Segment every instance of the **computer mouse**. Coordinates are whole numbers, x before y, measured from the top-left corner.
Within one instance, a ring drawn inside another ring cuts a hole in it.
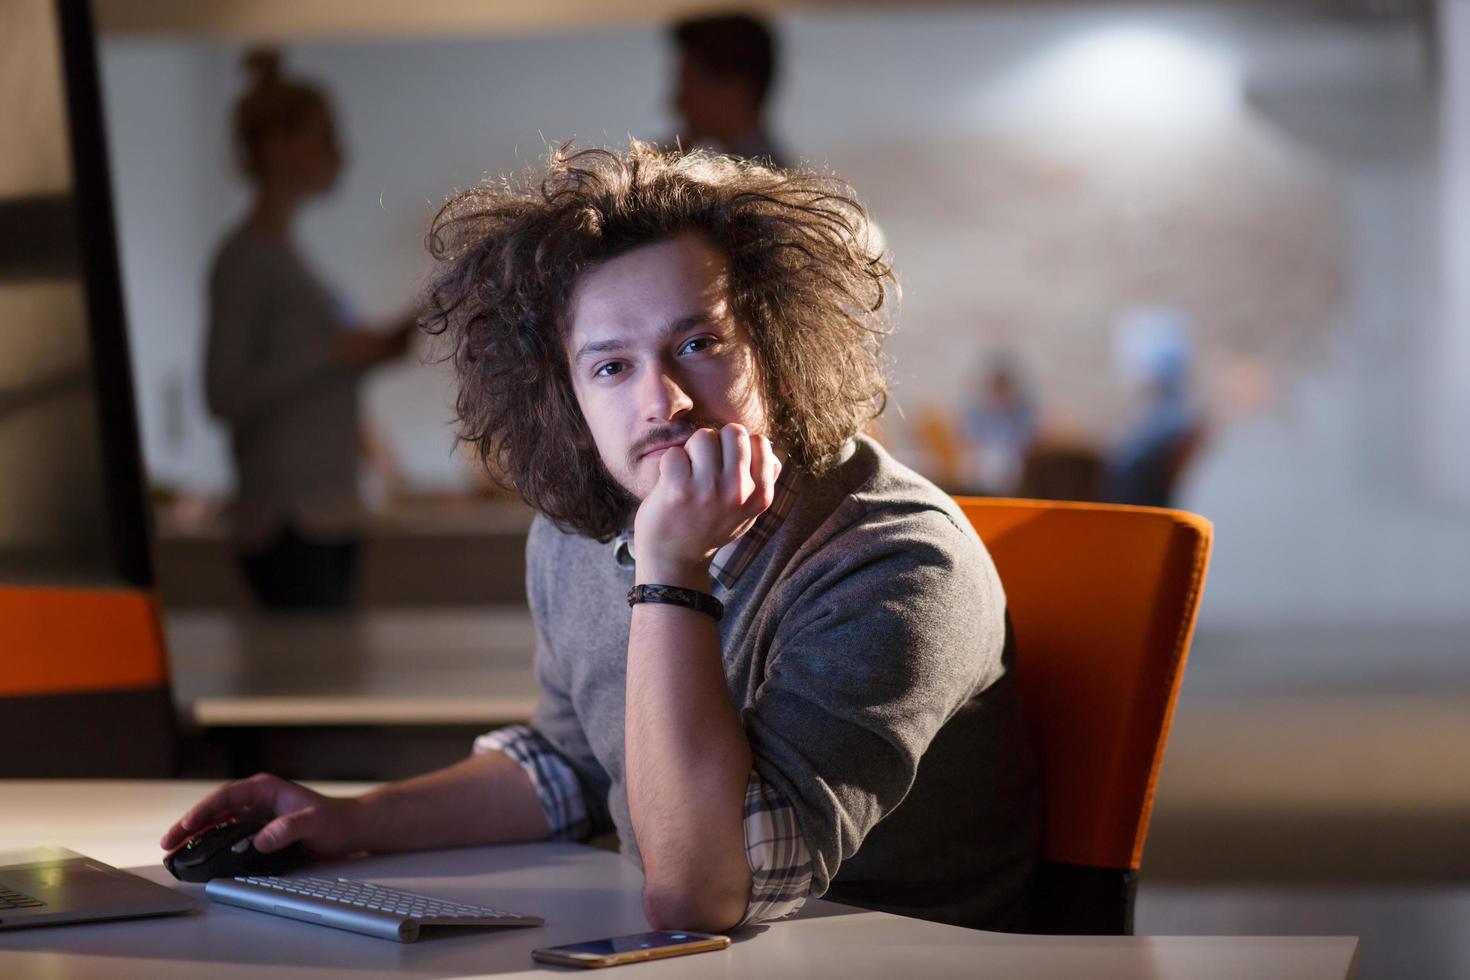
[[[204,882],[221,877],[282,875],[307,863],[307,856],[299,843],[293,843],[278,851],[264,854],[254,850],[253,837],[265,826],[264,822],[252,820],[230,820],[212,826],[195,834],[164,857],[163,864],[179,881]]]

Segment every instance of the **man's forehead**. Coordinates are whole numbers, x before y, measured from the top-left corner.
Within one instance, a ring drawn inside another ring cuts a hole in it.
[[[719,252],[696,235],[688,234],[634,248],[583,273],[574,287],[568,311],[568,347],[574,350],[584,343],[609,335],[641,334],[650,331],[663,332],[671,323],[705,313],[705,319],[721,320],[728,314],[728,291],[725,260]]]

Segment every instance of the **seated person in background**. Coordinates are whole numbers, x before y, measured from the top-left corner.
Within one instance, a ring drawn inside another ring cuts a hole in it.
[[[1116,323],[1114,333],[1115,359],[1120,375],[1135,388],[1140,404],[1134,415],[1108,449],[1104,467],[1104,499],[1116,503],[1172,508],[1180,477],[1204,437],[1204,419],[1192,389],[1193,346],[1189,316],[1170,307],[1143,307],[1127,311]]]
[[[1028,455],[1036,438],[1037,420],[1036,406],[1023,380],[1018,365],[1005,355],[997,355],[987,364],[980,394],[965,410],[965,431],[973,444],[974,461],[970,476],[981,493],[1002,496],[1013,495],[1018,491]]]
[[[484,735],[467,761],[351,799],[332,799],[264,774],[213,791],[164,836],[165,847],[228,813],[274,817],[255,842],[265,852],[298,840],[320,855],[616,834],[645,871],[644,906],[654,927],[719,930],[789,914],[811,895],[963,925],[1005,929],[1022,924],[1039,847],[1039,787],[1019,708],[1002,588],[986,550],[952,500],[859,432],[887,400],[879,354],[892,278],[887,257],[869,252],[865,213],[836,178],[633,144],[625,155],[599,150],[555,154],[545,175],[517,189],[488,184],[450,200],[429,236],[441,267],[425,322],[449,342],[458,376],[462,437],[540,513],[529,534],[527,586],[538,635],[539,706],[530,722]]]

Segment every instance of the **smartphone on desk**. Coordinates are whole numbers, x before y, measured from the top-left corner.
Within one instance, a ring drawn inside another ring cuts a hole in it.
[[[727,948],[732,941],[725,936],[675,931],[656,931],[532,950],[532,957],[539,962],[591,968],[614,966],[654,959]]]

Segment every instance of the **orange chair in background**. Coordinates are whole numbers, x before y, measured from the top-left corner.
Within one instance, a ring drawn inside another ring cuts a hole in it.
[[[0,585],[0,709],[7,726],[6,749],[0,753],[0,778],[165,778],[175,775],[178,740],[156,595],[150,590],[126,588],[59,588]]]
[[[994,559],[1006,592],[1017,648],[1017,681],[1042,768],[1046,808],[1042,862],[1030,931],[1061,934],[1131,934],[1137,877],[1166,739],[1192,636],[1211,549],[1212,525],[1202,517],[1174,510],[1083,503],[956,497]]]

